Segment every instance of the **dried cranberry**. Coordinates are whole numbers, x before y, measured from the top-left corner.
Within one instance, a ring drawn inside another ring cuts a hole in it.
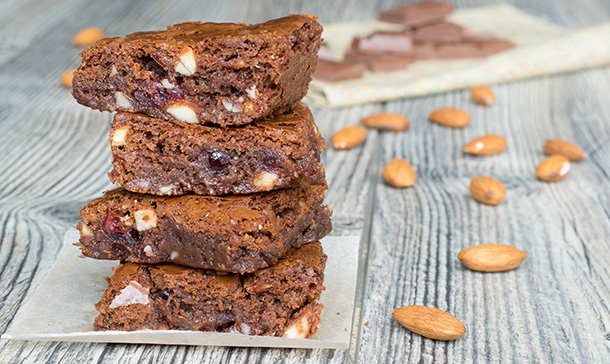
[[[168,300],[170,296],[170,291],[166,289],[162,290],[157,290],[151,291],[151,297],[154,299],[159,299]]]
[[[134,98],[139,104],[145,107],[157,107],[166,105],[176,103],[182,100],[183,96],[178,86],[176,85],[170,89],[165,88],[158,79],[154,79],[146,81],[141,81],[137,84],[137,88],[133,93]]]
[[[217,150],[210,151],[208,158],[208,163],[211,169],[215,171],[220,171],[226,168],[229,164],[230,156],[225,152]]]
[[[105,232],[113,237],[117,235],[122,235],[126,234],[125,226],[118,217],[112,210],[108,210],[107,214],[102,227]]]
[[[278,258],[272,255],[267,253],[268,254],[261,254],[262,259],[268,264],[271,265],[277,262],[278,260]]]
[[[277,173],[280,169],[281,165],[281,161],[276,157],[274,156],[270,156],[263,159],[262,163],[267,171],[270,172]]]
[[[141,237],[139,233],[136,229],[131,229],[127,228],[119,218],[117,213],[109,209],[103,223],[102,229],[113,239],[123,239],[128,238],[135,241],[140,241]]]

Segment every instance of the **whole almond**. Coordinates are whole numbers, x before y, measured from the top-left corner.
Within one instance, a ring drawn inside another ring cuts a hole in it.
[[[393,187],[400,188],[409,187],[413,185],[416,181],[417,176],[415,171],[412,166],[409,162],[400,158],[389,160],[383,168],[382,175],[387,184]]]
[[[75,46],[87,46],[92,44],[104,37],[104,31],[97,27],[89,27],[81,30],[73,37],[72,42]]]
[[[558,139],[549,139],[544,142],[543,147],[544,151],[549,155],[558,154],[562,155],[566,157],[572,161],[579,161],[586,158],[584,151],[576,145],[570,142],[564,140]]]
[[[353,148],[361,144],[365,140],[367,132],[365,128],[358,126],[350,126],[341,129],[334,133],[331,139],[331,143],[335,149],[340,150],[345,150]]]
[[[480,203],[491,205],[497,205],[504,199],[506,192],[504,187],[501,182],[494,178],[489,176],[479,176],[471,179],[470,191],[473,198]]]
[[[470,116],[467,112],[460,109],[448,107],[443,107],[445,108],[440,108],[433,111],[429,114],[429,119],[434,122],[446,126],[456,128],[460,128],[464,127],[468,125],[470,121]]]
[[[513,246],[501,244],[482,244],[464,249],[458,253],[457,257],[463,265],[472,270],[484,272],[501,272],[511,270],[517,268],[527,257],[526,253]]]
[[[393,113],[377,113],[361,119],[361,123],[366,126],[372,128],[380,130],[389,131],[403,131],[408,129],[410,125],[409,119],[402,115]]]
[[[60,78],[60,81],[63,86],[67,88],[72,88],[72,81],[74,76],[73,76],[75,69],[71,69],[64,72],[63,72]]]
[[[495,102],[495,96],[491,89],[486,86],[475,86],[470,89],[471,95],[473,102],[479,105],[485,106],[489,106]]]
[[[495,134],[487,134],[480,137],[474,139],[467,143],[464,147],[464,152],[475,155],[490,155],[497,154],[507,149],[507,142],[505,138],[499,135]]]
[[[397,308],[392,311],[392,316],[403,326],[409,330],[427,338],[438,340],[454,340],[464,335],[466,329],[462,322],[454,316],[440,309],[417,305],[403,307]]]
[[[536,170],[536,174],[539,179],[543,181],[550,182],[555,182],[563,179],[570,172],[571,166],[570,160],[566,156],[555,154],[550,156],[541,162],[538,166]]]

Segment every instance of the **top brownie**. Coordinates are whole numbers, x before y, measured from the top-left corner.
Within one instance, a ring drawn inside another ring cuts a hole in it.
[[[241,125],[266,116],[285,112],[304,97],[316,65],[322,30],[315,15],[292,15],[255,25],[223,23],[188,22],[170,26],[164,31],[134,33],[125,37],[103,39],[81,53],[82,63],[74,75],[73,94],[79,103],[101,111],[123,111],[140,112],[154,117],[193,123],[209,122],[221,125]]]

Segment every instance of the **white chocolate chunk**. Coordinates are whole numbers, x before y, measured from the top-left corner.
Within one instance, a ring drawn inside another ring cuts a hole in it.
[[[282,337],[287,338],[305,338],[309,332],[310,328],[309,319],[308,321],[308,316],[305,315],[295,322],[288,327],[287,327],[282,336]]]
[[[136,223],[136,227],[138,231],[143,231],[148,230],[157,226],[157,216],[154,210],[150,209],[146,209],[144,210],[139,210],[134,213],[134,218]]]
[[[110,76],[113,76],[117,74],[118,72],[115,66],[116,65],[112,65],[111,69]]]
[[[249,88],[248,88],[245,90],[247,94],[251,99],[256,100],[258,97],[258,92],[256,86],[257,85],[253,85]]]
[[[242,111],[242,107],[235,105],[228,101],[224,99],[223,98],[222,103],[226,110],[230,111],[231,112],[240,112]]]
[[[197,67],[196,63],[195,56],[193,49],[189,47],[188,49],[179,56],[179,61],[176,63],[174,68],[176,72],[186,76],[190,76],[195,73]]]
[[[93,234],[91,230],[87,224],[85,223],[83,223],[81,229],[81,236],[86,237],[91,237]]]
[[[175,251],[172,251],[170,255],[170,257],[172,260],[178,257],[179,255],[179,253]]]
[[[241,331],[242,334],[249,335],[251,330],[251,327],[245,323],[240,323],[240,327]]]
[[[199,123],[196,113],[189,107],[183,104],[176,104],[168,107],[167,110],[168,113],[176,118],[176,119],[190,123],[197,124]]]
[[[146,255],[150,257],[154,255],[151,246],[147,245],[146,245],[143,250],[143,251]]]
[[[112,147],[116,147],[123,146],[125,145],[126,135],[129,129],[129,126],[124,126],[115,130],[115,131],[112,137],[111,144]]]
[[[174,188],[171,186],[163,186],[159,188],[159,192],[164,195],[170,193],[168,192],[172,192]]]
[[[564,176],[571,170],[571,166],[570,162],[564,162],[561,167],[561,168],[559,172],[559,176]]]
[[[262,172],[254,179],[253,184],[261,190],[265,191],[269,191],[270,190],[274,187],[275,183],[279,177],[277,174],[273,173],[266,172]]]
[[[130,281],[126,287],[121,290],[121,293],[114,298],[110,305],[110,308],[113,308],[125,306],[133,304],[142,304],[147,305],[149,302],[149,289],[143,287],[136,281]]]
[[[166,79],[161,80],[161,85],[162,83],[163,87],[167,89],[171,89],[175,87],[175,85],[168,81],[168,79],[164,78]]]
[[[122,109],[122,110],[126,110],[131,109],[132,105],[129,99],[121,92],[117,91],[115,93],[116,107]]]

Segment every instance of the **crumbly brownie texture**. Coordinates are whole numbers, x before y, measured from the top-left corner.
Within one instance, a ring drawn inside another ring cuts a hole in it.
[[[323,202],[326,186],[301,186],[264,193],[247,195],[215,196],[188,195],[165,197],[133,193],[121,188],[106,192],[104,196],[93,201],[81,209],[80,216],[82,220],[77,227],[81,233],[79,244],[84,256],[99,259],[109,259],[151,264],[169,262],[196,268],[212,269],[238,273],[252,272],[275,263],[291,249],[326,236],[331,231],[330,212]]]
[[[254,335],[282,336],[292,338],[312,338],[320,326],[320,318],[323,305],[316,302],[324,288],[323,283],[326,257],[319,242],[312,242],[292,251],[275,265],[246,275],[228,274],[219,274],[213,271],[183,267],[171,264],[147,265],[128,263],[117,266],[114,274],[109,280],[109,285],[96,307],[100,313],[94,322],[94,330],[160,330],[164,329],[233,332]]]
[[[320,161],[320,150],[325,148],[324,140],[320,135],[309,109],[299,104],[296,108],[277,117],[238,127],[223,127],[204,125],[192,125],[148,117],[142,114],[124,113],[116,114],[110,130],[110,139],[114,169],[109,174],[110,181],[130,191],[160,195],[179,195],[191,192],[207,195],[242,194],[266,191],[298,185],[300,180],[313,185],[325,185],[324,169]]]
[[[322,29],[315,16],[309,15],[292,15],[257,25],[191,22],[171,26],[165,31],[135,33],[122,38],[105,38],[81,53],[82,63],[74,75],[73,94],[79,103],[103,111],[120,111],[141,112],[150,116],[193,123],[211,122],[221,125],[241,125],[274,113],[283,113],[304,97],[316,65]]]

